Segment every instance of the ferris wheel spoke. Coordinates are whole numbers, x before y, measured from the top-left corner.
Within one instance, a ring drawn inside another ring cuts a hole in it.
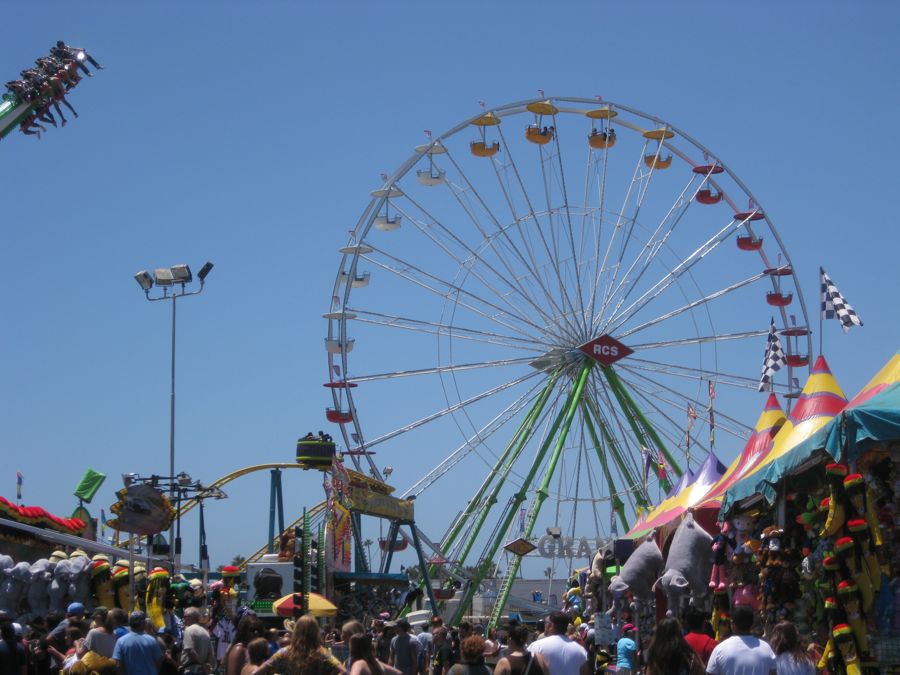
[[[561,154],[559,142],[559,132],[554,133],[556,153],[551,153],[542,146],[538,146],[538,153],[544,190],[548,220],[559,219],[558,210],[554,203],[554,194],[553,183],[554,173],[552,164],[554,156],[560,161],[560,173],[558,178],[562,192],[563,207],[565,215],[566,227],[572,255],[573,273],[576,279],[578,292],[580,293],[580,280],[578,272],[578,257],[575,248],[569,208],[568,197],[566,193],[564,176],[561,165]],[[573,319],[582,324],[578,327],[584,329],[581,302],[579,297],[579,305],[577,309],[569,296],[564,282],[561,288],[561,296],[568,312]],[[561,228],[551,228],[551,238],[557,267],[562,267],[564,260],[558,237],[562,237]],[[554,126],[556,121],[554,117]]]
[[[571,306],[571,302],[567,300],[567,294],[564,281],[560,271],[560,259],[555,246],[551,249],[544,232],[544,228],[540,226],[540,221],[537,211],[527,190],[521,173],[516,162],[515,156],[506,140],[502,130],[498,126],[498,134],[505,150],[508,161],[519,187],[522,197],[527,205],[530,217],[536,226],[538,236],[550,265],[555,273],[557,286],[559,290],[560,302]],[[558,304],[554,304],[562,319],[567,319],[566,313]],[[577,325],[568,320],[568,324],[573,332],[577,334]],[[552,211],[548,209],[547,216],[548,224],[551,220]],[[540,266],[536,266],[534,272],[539,276]],[[525,239],[524,234],[519,233]]]
[[[539,382],[507,406],[503,410],[470,436],[426,475],[401,494],[401,498],[406,498],[412,495],[419,496],[426,490],[467,456],[476,449],[477,445],[484,442],[516,416],[526,405],[536,403],[535,392],[547,386],[544,382]],[[496,469],[488,477],[492,478],[496,473]],[[453,542],[442,542],[443,547]]]
[[[622,368],[661,373],[677,377],[701,381],[713,381],[717,383],[740,388],[750,389],[756,391],[759,383],[758,378],[753,378],[721,372],[689,367],[668,363],[636,358],[632,356],[628,360],[628,364],[621,364]],[[778,387],[787,390],[787,385],[778,385]]]
[[[446,336],[528,351],[544,352],[553,347],[552,343],[546,342],[539,342],[531,338],[527,338],[457,326],[450,324],[431,322],[395,315],[390,315],[348,306],[347,311],[357,314],[354,323],[363,323],[430,334],[437,336]]]
[[[729,223],[710,238],[691,254],[684,258],[675,268],[671,270],[624,310],[610,317],[607,323],[611,324],[617,322],[619,326],[661,294],[694,266],[708,255],[730,236],[735,233],[740,226],[739,222],[732,219]]]
[[[516,326],[504,321],[501,317],[508,317],[526,326],[533,328],[540,334],[551,337],[559,337],[548,333],[546,328],[539,326],[527,318],[515,312],[506,307],[502,307],[453,283],[440,278],[421,269],[411,263],[404,261],[382,251],[378,251],[400,267],[395,267],[372,257],[365,257],[368,262],[437,295],[446,300],[455,296],[457,305],[466,309],[483,318],[513,331],[520,331],[529,334],[522,329],[522,325]],[[499,314],[490,314],[473,304],[459,300],[460,295],[464,297],[486,307],[495,310]],[[418,278],[419,276],[445,287],[448,291],[441,291]]]
[[[515,310],[515,315],[520,318],[523,313],[519,307],[513,304],[508,294],[501,293],[476,269],[473,262],[478,263],[489,271],[508,287],[513,294],[521,298],[533,308],[538,308],[538,314],[542,314],[534,300],[527,295],[522,287],[512,283],[464,242],[439,221],[425,211],[423,211],[432,221],[439,228],[448,235],[465,250],[469,257],[466,261],[458,257],[444,244],[432,236],[428,228],[399,207],[394,208],[417,226],[415,227],[446,253],[461,268],[465,268],[489,290],[498,298],[504,300],[509,306]],[[456,291],[461,290],[458,286],[433,275],[426,273],[417,266],[388,254],[380,249],[379,252],[395,261],[443,284]],[[532,327],[542,330],[537,324],[531,323]],[[480,298],[481,302],[487,302]],[[546,321],[547,316],[543,314]]]
[[[557,163],[559,168],[559,179],[563,202],[567,231],[572,257],[573,275],[576,283],[575,296],[578,301],[577,306],[577,316],[580,321],[582,330],[586,332],[587,327],[581,276],[579,266],[582,258],[580,254],[582,250],[580,246],[576,249],[574,229],[563,161],[562,150],[560,143],[560,134],[562,133],[557,125],[556,115],[554,115],[554,125],[556,129],[555,139]]]
[[[447,157],[467,185],[469,190],[484,210],[498,232],[508,244],[513,245],[515,251],[521,257],[521,253],[514,246],[511,239],[506,232],[506,228],[502,226],[498,219],[469,179],[466,174],[451,154],[447,152]],[[496,253],[501,263],[507,270],[511,278],[516,279],[516,273],[505,258],[501,256],[497,248],[494,244],[495,238],[487,234],[480,225],[472,212],[463,203],[456,191],[451,189],[459,204],[467,213],[482,235]],[[553,321],[537,303],[530,299],[526,298],[538,313],[549,322]],[[521,262],[527,264],[524,258],[520,257]],[[510,283],[511,288],[517,288]]]
[[[705,406],[694,398],[657,380],[653,380],[642,373],[636,371],[625,369],[632,376],[646,383],[645,390],[677,409],[686,409],[685,404],[689,403],[698,409],[705,409]],[[753,428],[724,413],[717,410],[717,428],[721,427],[736,437],[746,440]],[[665,391],[678,398],[678,402],[671,398],[664,398],[656,391],[646,389],[648,385]],[[732,428],[721,425],[721,419],[733,424]],[[632,380],[630,386],[635,386]],[[698,420],[700,416],[698,411]]]
[[[615,225],[604,256],[603,268],[608,277],[604,284],[604,293],[601,307],[605,307],[608,303],[610,294],[618,277],[622,261],[638,217],[649,182],[649,178],[654,174],[651,169],[649,177],[645,175],[641,165],[643,163],[646,150],[649,141],[645,140],[635,165],[635,169],[621,208],[618,212]],[[628,231],[622,238],[619,248],[618,261],[607,269],[607,262],[614,243],[619,239],[619,234],[626,226]],[[634,187],[638,186],[633,215],[629,216],[624,215],[629,211],[629,205]]]
[[[507,366],[527,365],[534,359],[530,357],[523,358],[495,360],[462,364],[457,364],[418,369],[400,370],[383,373],[347,377],[346,381],[352,383],[359,383],[429,375],[462,372],[466,371]]]
[[[686,198],[697,178],[697,174],[691,173],[691,177],[676,199],[650,236],[646,244],[640,248],[632,263],[615,288],[609,295],[608,299],[599,312],[603,316],[607,308],[622,290],[626,290],[610,314],[615,314],[631,293],[638,285],[645,272],[662,249],[692,204],[695,196],[700,187],[696,187],[690,197]],[[632,278],[632,273],[637,265],[642,262],[641,266],[636,276]],[[668,221],[669,225],[661,237],[659,235]]]
[[[759,337],[768,334],[769,330],[758,330],[754,331],[750,331],[704,336],[700,336],[671,340],[630,345],[630,348],[636,351],[647,349],[666,347],[691,345],[707,343],[714,343]]]
[[[751,276],[712,293],[706,296],[677,308],[644,323],[617,334],[620,339],[639,332],[659,323],[675,317],[685,312],[712,301],[725,296],[745,286],[760,280],[766,277],[764,272]],[[622,324],[621,322],[611,326],[607,326],[607,330],[610,332],[616,331]]]
[[[603,153],[603,164],[600,179],[597,216],[598,220],[596,225],[597,233],[595,239],[594,266],[593,282],[591,286],[591,295],[588,304],[591,310],[589,325],[593,327],[595,319],[597,290],[600,286],[604,269],[600,262],[600,254],[605,213],[606,191],[609,159],[609,148],[604,148]],[[594,156],[589,148],[590,156]]]
[[[412,423],[386,433],[366,443],[367,448],[374,446],[429,423],[472,404],[518,385],[540,374],[540,371],[533,371],[513,380],[491,388],[422,418]]]
[[[407,199],[442,233],[463,250],[466,258],[462,258],[451,250],[447,243],[440,240],[431,230],[428,224],[415,217],[400,206],[394,206],[398,213],[415,225],[416,229],[438,247],[462,269],[468,269],[474,277],[500,297],[504,297],[490,285],[478,270],[473,269],[476,264],[482,267],[512,291],[534,306],[534,300],[528,296],[526,290],[523,286],[511,283],[508,277],[497,270],[454,232],[412,198]]]

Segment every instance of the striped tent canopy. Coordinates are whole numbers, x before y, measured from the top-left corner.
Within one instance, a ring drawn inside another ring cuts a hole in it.
[[[773,494],[773,486],[784,472],[784,463],[777,461],[789,453],[802,447],[806,453],[802,459],[794,452],[795,459],[800,461],[809,457],[815,449],[807,442],[847,406],[847,399],[832,373],[824,357],[819,356],[790,416],[775,436],[772,448],[754,467],[728,488],[722,501],[722,512],[727,513],[732,505],[752,495],[763,492],[770,498]]]
[[[698,505],[709,491],[711,487],[719,481],[727,469],[712,452],[692,476],[680,485],[680,489],[673,490],[665,500],[639,520],[627,534],[626,538],[637,538],[651,531],[671,524],[689,509]],[[686,471],[682,478],[688,475]]]

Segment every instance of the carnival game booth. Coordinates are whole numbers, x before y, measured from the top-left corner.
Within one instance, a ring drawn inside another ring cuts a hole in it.
[[[784,617],[795,622],[804,635],[824,646],[819,665],[834,672],[897,672],[900,667],[900,604],[895,596],[900,586],[895,516],[900,507],[900,355],[895,355],[850,402],[846,402],[821,356],[789,421],[778,435],[771,455],[753,472],[727,490],[721,515],[752,522],[751,539],[757,550],[744,564],[750,571],[750,577],[757,582],[746,595],[756,598],[755,608],[765,629]],[[732,575],[741,566],[732,564]]]
[[[712,471],[707,463],[696,474],[708,479],[692,481],[670,496],[638,522],[628,534],[639,548],[649,534],[654,533],[654,541],[663,555],[665,572],[683,565],[690,571],[697,569],[708,570],[701,586],[697,578],[690,583],[690,602],[717,608],[713,615],[715,626],[732,602],[747,604],[759,611],[762,601],[779,594],[769,582],[764,595],[758,583],[761,540],[758,535],[764,527],[771,527],[777,519],[770,503],[759,504],[756,486],[774,460],[808,439],[814,433],[828,423],[847,402],[823,358],[819,359],[790,416],[786,418],[776,396],[769,395],[752,433],[740,454],[727,469]],[[740,509],[734,509],[734,491],[748,488]],[[665,592],[667,605],[673,595],[680,606],[685,600],[684,593]],[[729,510],[734,510],[736,517],[718,525]],[[686,537],[692,542],[686,549],[680,540]],[[676,558],[691,555],[687,565]],[[774,545],[773,530],[768,530],[769,542]],[[662,600],[660,593],[656,593],[657,606]],[[678,613],[682,607],[668,607]],[[720,512],[724,501],[727,509]]]

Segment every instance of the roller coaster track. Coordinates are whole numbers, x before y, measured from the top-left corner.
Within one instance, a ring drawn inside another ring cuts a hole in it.
[[[248,474],[266,470],[279,469],[305,469],[300,465],[293,463],[268,463],[245,467],[221,477],[207,487],[220,489],[224,486],[237,479]],[[183,516],[198,506],[200,501],[197,497],[183,501],[178,512],[179,517]],[[327,504],[323,501],[307,509],[306,515],[310,518],[314,518],[324,513]],[[257,560],[268,551],[269,546],[268,542],[247,558],[242,567],[249,563]],[[303,519],[302,515],[286,527],[285,531],[289,531],[300,525]],[[277,547],[281,533],[273,541],[273,545]]]

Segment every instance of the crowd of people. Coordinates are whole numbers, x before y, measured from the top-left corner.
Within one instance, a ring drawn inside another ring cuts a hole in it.
[[[13,80],[6,83],[6,88],[19,101],[33,104],[33,111],[20,122],[20,130],[25,134],[40,137],[41,133],[47,130],[41,122],[57,127],[57,121],[51,110],[51,105],[59,117],[63,127],[68,123],[60,107],[60,103],[67,107],[77,119],[78,114],[66,98],[66,93],[79,83],[81,77],[79,70],[89,77],[93,76],[83,61],[87,61],[99,70],[104,68],[83,48],[71,46],[60,40],[50,50],[48,54],[35,60],[35,66],[22,70],[20,79]]]
[[[81,603],[70,603],[64,616],[42,616],[22,625],[0,612],[0,673],[14,675],[178,675],[454,675],[597,675],[611,671],[623,675],[816,675],[816,652],[804,648],[795,625],[786,621],[776,624],[767,641],[754,634],[754,613],[747,607],[735,606],[731,616],[732,634],[716,642],[702,612],[686,612],[683,623],[675,618],[663,618],[638,642],[633,624],[622,625],[619,638],[610,644],[597,644],[595,631],[587,622],[576,627],[565,612],[553,611],[541,627],[514,622],[492,631],[466,621],[451,629],[438,616],[413,628],[405,618],[394,621],[373,620],[367,628],[358,620],[345,621],[340,627],[324,626],[309,614],[273,629],[246,608],[241,608],[231,643],[216,645],[217,638],[209,633],[209,614],[199,607],[186,607],[179,621],[157,631],[145,612],[98,607],[88,613]]]

